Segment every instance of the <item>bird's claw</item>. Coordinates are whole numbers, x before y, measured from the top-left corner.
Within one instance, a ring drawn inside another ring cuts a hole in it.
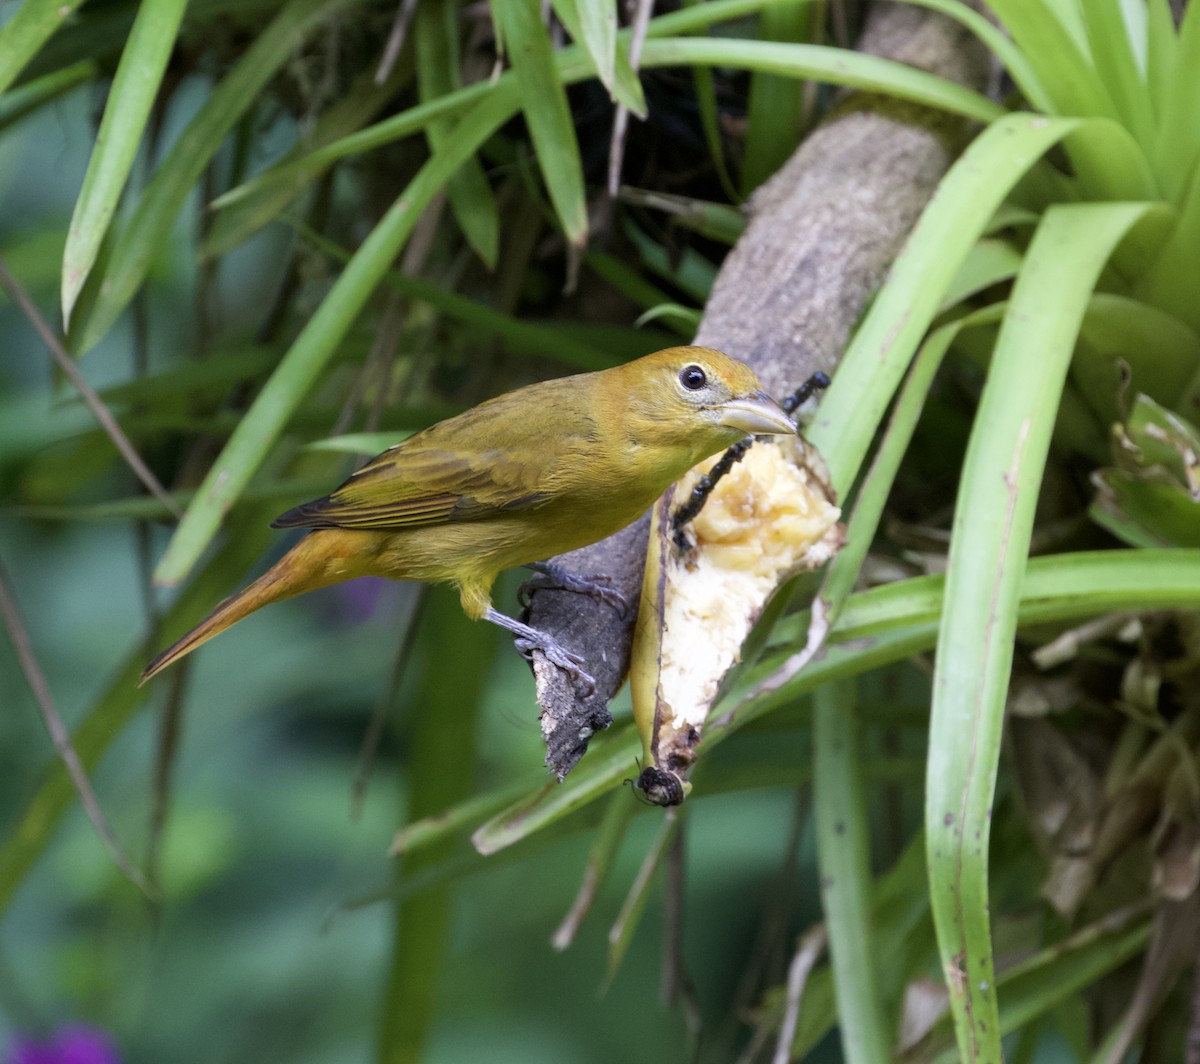
[[[523,609],[529,609],[531,596],[534,591],[543,589],[556,590],[566,590],[588,595],[610,606],[623,618],[628,614],[630,604],[626,596],[612,586],[612,579],[606,573],[587,576],[575,574],[556,566],[552,566],[547,563],[538,563],[533,569],[533,574],[518,589],[518,599]]]
[[[540,651],[548,662],[568,674],[578,690],[580,698],[590,697],[596,690],[595,680],[583,667],[584,661],[581,657],[567,650],[555,640],[548,637],[538,638],[530,638],[518,636],[514,641],[517,651],[530,660],[534,651]]]

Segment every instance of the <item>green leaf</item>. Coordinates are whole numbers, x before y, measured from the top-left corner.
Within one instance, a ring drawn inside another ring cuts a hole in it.
[[[814,697],[813,735],[814,795],[818,861],[822,902],[829,939],[839,1029],[844,1059],[851,1064],[873,1064],[889,1060],[891,1039],[881,1000],[871,903],[870,842],[863,777],[859,763],[856,691],[852,682],[830,683],[817,690]]]
[[[563,82],[560,78],[547,31],[541,21],[536,0],[506,0],[492,9],[503,29],[509,56],[517,76],[522,107],[546,187],[569,244],[580,250],[586,245],[588,226],[581,156]]]
[[[640,118],[646,117],[647,109],[639,76],[630,64],[627,48],[629,33],[617,34],[617,16],[613,0],[552,0],[553,8],[574,41],[578,42],[588,56],[593,69],[613,100]]]
[[[1097,74],[1112,94],[1123,123],[1147,153],[1153,145],[1155,126],[1150,91],[1138,62],[1119,0],[1090,0],[1086,14],[1087,35]]]
[[[1099,491],[1091,512],[1095,519],[1126,542],[1137,544],[1151,543],[1193,547],[1200,546],[1200,432],[1184,418],[1143,395],[1138,395],[1127,419],[1114,433],[1116,468],[1097,471],[1092,478]]]
[[[64,329],[68,329],[72,308],[95,262],[131,170],[177,36],[187,0],[142,0],[113,81],[95,144],[70,223],[64,255],[61,298]]]
[[[641,750],[641,742],[634,727],[614,727],[600,737],[593,739],[586,758],[562,783],[550,782],[533,789],[480,826],[470,838],[479,854],[488,856],[545,829],[615,788],[628,778]]]
[[[739,68],[797,78],[804,78],[888,94],[988,123],[1007,114],[1005,110],[980,94],[955,83],[909,66],[869,55],[831,47],[722,38],[671,38],[645,41],[640,64],[642,68],[695,65]]]
[[[1122,470],[1112,469],[1095,472],[1093,480],[1098,490],[1096,499],[1089,511],[1091,518],[1125,543],[1135,547],[1157,547],[1165,545],[1188,547],[1200,546],[1200,504],[1179,486],[1141,477]]]
[[[652,321],[665,319],[673,324],[680,334],[686,336],[694,336],[701,321],[701,312],[696,309],[673,303],[664,303],[651,308],[646,311],[637,318],[635,324],[639,327]]]
[[[617,32],[617,13],[614,0],[552,0],[552,5],[573,38],[579,42],[592,59],[598,78],[612,96],[614,92]]]
[[[291,0],[261,33],[232,70],[222,80],[180,136],[146,188],[128,224],[113,239],[102,276],[94,270],[77,301],[75,327],[68,338],[77,354],[87,352],[105,335],[143,283],[155,255],[167,244],[169,233],[196,182],[234,124],[255,103],[262,88],[293,55],[299,41],[317,22],[353,0]]]
[[[651,20],[640,64],[644,67],[684,65],[707,66],[731,65],[886,92],[986,122],[1005,114],[1004,110],[982,96],[956,84],[912,68],[870,56],[811,45],[776,45],[753,41],[690,39],[656,40],[669,33],[692,32],[720,19],[740,17],[766,5],[771,0],[713,0]],[[265,186],[300,181],[339,159],[377,148],[420,130],[437,117],[456,114],[489,94],[512,84],[511,73],[505,73],[493,86],[482,81],[406,111],[315,150],[297,160],[272,168],[214,200],[213,208],[224,209],[244,197],[260,194]],[[560,83],[572,84],[591,76],[591,67],[578,48],[564,48],[554,56]]]
[[[43,106],[70,92],[74,88],[97,77],[99,68],[94,59],[83,59],[71,65],[56,70],[27,82],[16,88],[0,95],[0,130],[6,129]]]
[[[1034,68],[1022,48],[1017,47],[1009,37],[982,14],[958,0],[908,0],[908,2],[937,11],[959,22],[971,31],[1001,63],[1005,71],[1012,79],[1029,107],[1051,113],[1053,105]]]
[[[906,380],[894,405],[892,414],[876,454],[859,487],[846,534],[846,543],[828,568],[813,610],[813,621],[806,643],[806,652],[815,652],[824,641],[828,628],[838,622],[856,584],[868,551],[873,543],[896,477],[915,431],[928,394],[946,353],[964,329],[998,322],[1005,308],[1002,304],[985,308],[941,327],[930,334],[913,360]]]
[[[698,66],[693,68],[693,80],[701,125],[715,171],[723,189],[732,202],[741,202],[741,197],[730,175],[726,160],[717,104],[715,82],[712,70]]]
[[[805,87],[804,81],[756,71],[751,75],[747,108],[747,125],[740,186],[742,195],[747,196],[780,168],[792,153],[799,139]],[[809,35],[810,0],[782,0],[764,9],[759,18],[758,40],[773,42],[801,42]]]
[[[1182,191],[1179,202],[1179,213],[1174,228],[1160,247],[1158,257],[1135,280],[1133,288],[1138,297],[1185,321],[1194,329],[1200,329],[1200,311],[1190,279],[1195,267],[1196,249],[1200,240],[1200,166],[1196,166]]]
[[[326,451],[369,456],[377,455],[397,444],[412,434],[412,432],[394,432],[370,432],[346,434],[312,442],[307,445],[308,450]]]
[[[412,76],[410,66],[402,60],[397,62],[384,85],[376,85],[374,70],[360,75],[340,99],[318,117],[310,133],[277,161],[266,173],[278,175],[276,180],[254,180],[240,187],[244,194],[235,196],[220,210],[213,205],[212,220],[204,237],[199,255],[205,259],[219,257],[239,246],[265,225],[278,218],[294,200],[309,189],[315,181],[331,164],[318,161],[306,166],[293,165],[300,159],[311,158],[325,146],[350,136],[383,107]]]
[[[902,250],[847,351],[806,435],[829,463],[833,487],[840,498],[848,492],[914,350],[936,313],[950,284],[999,203],[1046,150],[1080,125],[1076,120],[1054,120],[1025,114],[1005,116],[986,129],[947,173]]]
[[[429,102],[440,98],[461,87],[458,46],[460,6],[456,0],[427,0],[417,6],[414,26],[417,54],[418,82],[422,102]],[[496,202],[480,161],[474,157],[466,160],[460,170],[449,179],[446,191],[452,211],[467,241],[489,270],[495,268],[499,250],[499,221]],[[454,136],[454,119],[445,118],[432,120],[425,128],[431,149],[436,153]]]
[[[636,804],[628,801],[626,795],[615,791],[609,798],[591,845],[580,888],[570,910],[551,939],[555,949],[564,950],[571,944],[581,923],[608,877],[616,861],[629,824],[637,810]]]
[[[735,207],[684,196],[624,186],[619,195],[621,201],[656,210],[660,210],[669,215],[672,221],[707,237],[729,245],[733,245],[746,229],[747,220],[743,212]]]
[[[1009,280],[1016,275],[1022,260],[1021,253],[1008,241],[983,238],[979,240],[972,248],[947,289],[942,304],[942,310],[952,308],[969,297],[995,285]]]
[[[0,92],[6,91],[14,82],[25,66],[41,47],[82,4],[85,0],[25,0],[0,32]]]
[[[340,159],[370,151],[422,130],[431,122],[443,116],[456,116],[492,93],[513,85],[503,75],[494,87],[486,82],[479,82],[407,110],[294,157],[288,155],[276,165],[216,198],[211,205],[214,210],[223,211],[254,197],[281,195],[284,188],[289,189],[288,199],[307,185],[312,178]]]
[[[777,630],[787,648],[759,663],[740,678],[716,719],[710,722],[703,737],[705,753],[763,715],[788,705],[833,680],[862,673],[930,650],[935,644],[942,607],[945,577],[937,575],[899,581],[852,595],[831,634],[824,656],[795,668],[796,647],[809,623],[808,613],[797,614]],[[1113,610],[1200,609],[1200,550],[1095,551],[1035,558],[1029,562],[1021,589],[1020,624],[1067,623]],[[480,827],[471,838],[479,852],[488,855],[548,828],[621,784],[632,772],[642,746],[632,727],[617,725],[593,741],[587,759],[561,783],[538,786]]]
[[[1147,0],[1147,45],[1146,76],[1157,123],[1161,123],[1163,114],[1168,103],[1168,96],[1173,91],[1179,44],[1169,0]]]
[[[365,240],[254,401],[205,478],[198,495],[183,517],[154,576],[159,584],[176,584],[186,576],[216,533],[224,513],[233,505],[334,353],[342,339],[403,246],[422,213],[456,170],[516,110],[514,94],[498,88],[460,124],[452,141],[426,163]]]
[[[1081,340],[1072,370],[1072,380],[1106,425],[1118,419],[1122,372],[1118,368],[1118,359],[1126,363],[1133,389],[1173,402],[1181,395],[1193,374],[1200,370],[1200,335],[1180,319],[1145,302],[1124,296],[1097,292],[1091,298],[1081,330]]]
[[[608,933],[608,956],[606,983],[610,985],[616,975],[632,941],[633,936],[650,895],[656,872],[672,844],[681,824],[681,815],[673,811],[662,816],[658,831],[652,839],[637,875],[632,884],[616,920]]]
[[[968,1061],[1001,1059],[1000,1029],[990,931],[987,870],[991,812],[1021,586],[1032,529],[1034,509],[1059,400],[1080,323],[1097,278],[1116,245],[1150,209],[1144,205],[1056,205],[1047,212],[1034,237],[1013,290],[967,450],[955,510],[933,687],[925,820],[933,912],[960,1054]]]
[[[991,7],[1033,68],[1037,79],[1049,98],[1051,112],[1064,117],[1105,117],[1119,121],[1120,113],[1086,50],[1085,33],[1077,12],[1069,5],[1051,5],[1039,0],[995,0]]]
[[[1161,110],[1155,147],[1152,156],[1155,171],[1166,197],[1175,203],[1180,201],[1186,188],[1195,181],[1194,171],[1200,150],[1200,136],[1196,128],[1195,117],[1200,110],[1200,81],[1194,74],[1200,67],[1200,17],[1189,4],[1184,10],[1179,29],[1177,55],[1169,75],[1163,75],[1163,97],[1160,101]]]

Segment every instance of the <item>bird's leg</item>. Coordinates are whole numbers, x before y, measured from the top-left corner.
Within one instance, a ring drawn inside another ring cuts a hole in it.
[[[522,584],[518,592],[518,598],[523,608],[528,608],[532,592],[541,589],[565,590],[588,595],[610,606],[622,617],[626,616],[630,604],[623,594],[611,586],[610,578],[602,574],[591,576],[577,575],[552,562],[540,561],[531,563],[527,567],[535,574]]]
[[[831,381],[825,373],[818,371],[812,374],[795,392],[781,403],[783,410],[789,415],[797,409],[815,393],[829,387]]]
[[[676,511],[672,520],[673,540],[676,547],[681,553],[687,553],[691,548],[683,527],[698,516],[708,498],[718,483],[746,453],[753,442],[753,437],[748,437],[729,448],[708,474],[702,476],[692,490],[689,497]],[[810,376],[797,390],[780,404],[784,412],[790,415],[815,393],[828,387],[831,382],[825,373],[818,371]]]
[[[482,618],[513,633],[515,637],[514,643],[521,654],[528,657],[536,650],[540,650],[550,663],[568,673],[580,690],[581,696],[586,697],[595,691],[595,680],[582,668],[583,659],[567,650],[549,633],[525,624],[498,611],[492,607],[488,607]]]

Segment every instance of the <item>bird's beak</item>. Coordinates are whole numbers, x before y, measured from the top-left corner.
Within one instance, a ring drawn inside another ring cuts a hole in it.
[[[784,412],[778,404],[762,391],[757,391],[744,398],[732,399],[718,406],[718,421],[721,425],[740,430],[750,435],[767,434],[797,434],[797,426]]]

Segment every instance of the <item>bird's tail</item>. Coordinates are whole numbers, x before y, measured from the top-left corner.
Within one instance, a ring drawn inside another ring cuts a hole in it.
[[[308,535],[268,571],[240,592],[223,600],[207,618],[152,661],[139,678],[139,686],[215,636],[265,605],[362,574],[355,570],[353,557],[341,557],[332,540],[340,537],[339,532],[318,532]]]

